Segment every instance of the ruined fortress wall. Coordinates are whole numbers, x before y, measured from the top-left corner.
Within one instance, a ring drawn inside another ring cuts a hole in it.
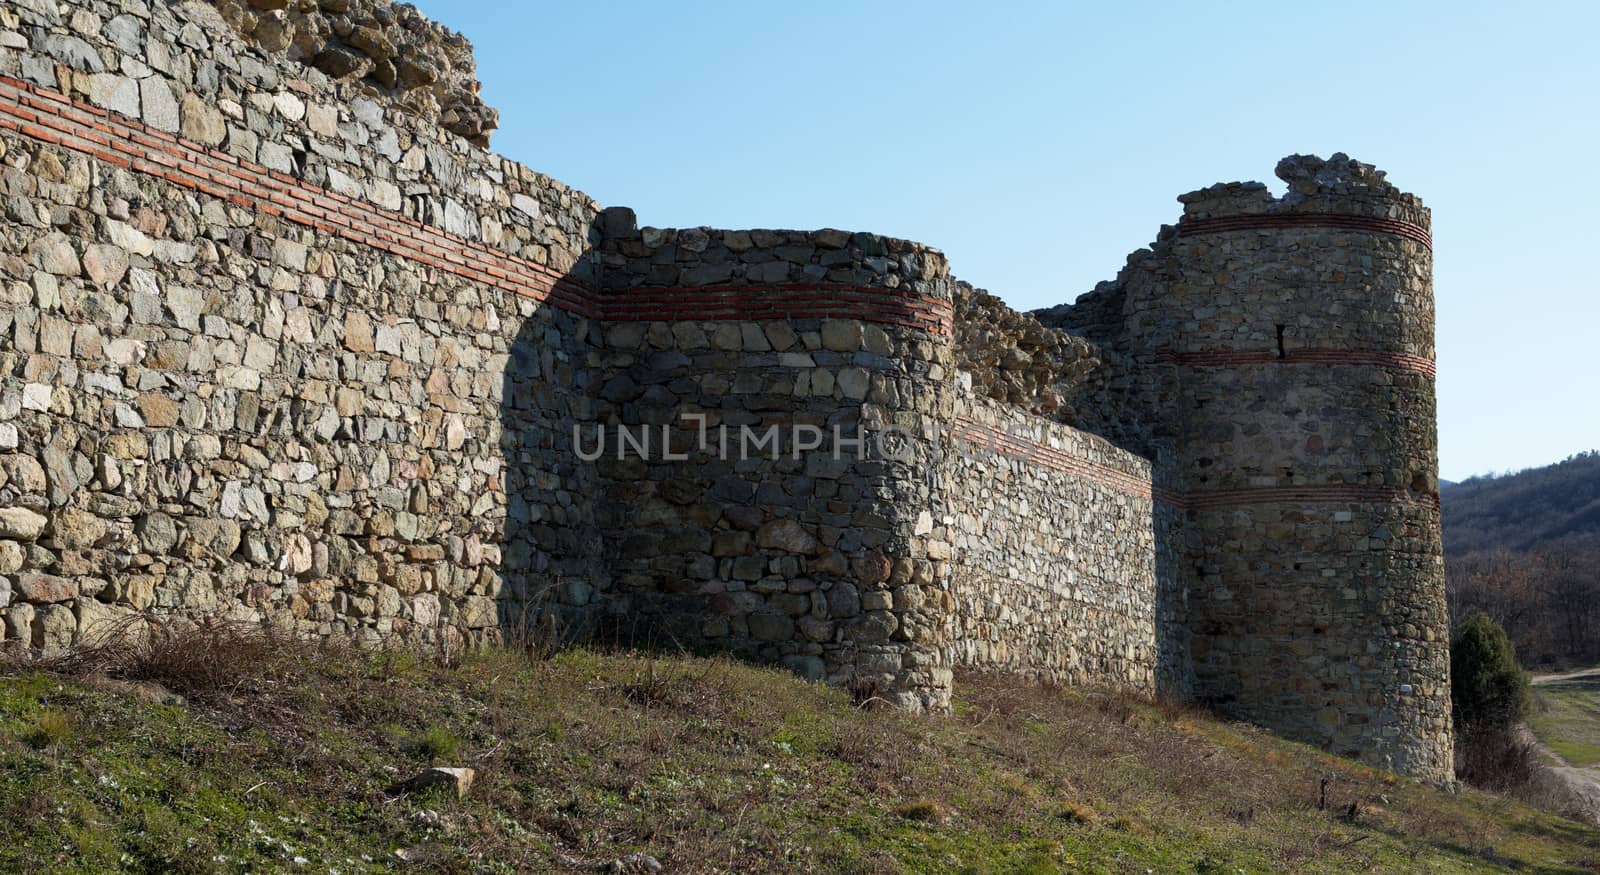
[[[1157,558],[1171,550],[1171,515],[1159,512],[1149,461],[1117,448],[1104,439],[965,392],[957,403],[955,437],[945,474],[955,536],[954,591],[957,604],[954,636],[957,664],[1024,672],[1066,682],[1108,685],[1148,693],[1156,693],[1162,640],[1175,616],[1158,617],[1158,590],[1174,586],[1173,567]]]
[[[593,530],[594,476],[563,450],[570,423],[588,416],[586,357],[596,341],[585,262],[598,209],[585,197],[299,66],[244,47],[206,5],[24,2],[0,11],[0,136],[7,215],[0,243],[4,388],[0,392],[0,552],[6,637],[53,648],[135,609],[265,619],[316,634],[476,637],[497,631],[517,598],[550,583],[604,584],[601,548]]]
[[[26,8],[1,62],[10,191],[39,210],[7,235],[11,340],[5,351],[16,437],[9,457],[7,635],[42,647],[64,647],[100,623],[139,610],[271,621],[312,633],[478,640],[515,627],[535,605],[577,626],[620,620],[672,632],[691,622],[708,640],[920,708],[948,702],[946,543],[914,530],[929,503],[949,385],[949,281],[942,255],[911,243],[837,232],[641,232],[556,182],[471,147],[420,116],[238,42],[206,6],[183,3],[140,14]],[[795,469],[784,461],[705,465],[584,458],[572,443],[581,426],[641,425],[680,404],[712,413],[715,423],[905,428],[915,451],[910,460]],[[608,290],[600,289],[601,260],[612,259]]]
[[[1448,684],[1434,456],[1430,269],[1426,210],[1357,162],[1291,158],[1280,170],[1292,193],[1275,200],[1260,185],[1224,185],[1185,197],[1186,217],[1079,306],[1021,315],[953,279],[936,249],[862,233],[637,229],[633,217],[477,147],[489,124],[450,37],[361,2],[373,35],[316,13],[264,15],[234,3],[18,0],[0,12],[0,609],[5,641],[59,649],[134,614],[226,617],[366,640],[483,642],[535,621],[710,644],[911,708],[946,707],[954,664],[1014,669],[1060,680],[1182,693],[1336,751],[1435,780],[1449,775]],[[418,60],[442,51],[445,91],[389,78],[381,39],[419,39]],[[706,430],[778,427],[779,453],[708,453],[682,414],[703,414]],[[654,451],[592,456],[582,439],[652,427]],[[834,458],[834,426],[849,440],[891,434],[896,453]],[[827,446],[793,453],[796,425],[819,427]]]

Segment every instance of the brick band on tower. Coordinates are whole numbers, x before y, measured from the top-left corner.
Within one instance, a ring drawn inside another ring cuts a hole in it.
[[[1291,191],[1277,199],[1258,183],[1220,185],[1183,196],[1185,217],[1146,254],[1136,255],[1116,282],[1050,317],[1069,328],[1093,317],[1109,345],[1143,365],[1153,421],[1165,424],[1151,444],[1158,458],[1169,458],[1188,533],[1180,563],[1193,695],[1225,712],[1378,765],[1442,781],[1451,775],[1447,638],[1437,492],[1431,251],[1426,207],[1393,187],[1373,168],[1337,154],[1329,160],[1293,155],[1278,166]],[[1120,312],[1110,320],[1095,312],[1105,300]]]

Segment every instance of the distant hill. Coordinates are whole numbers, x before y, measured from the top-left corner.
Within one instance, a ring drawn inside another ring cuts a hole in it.
[[[1532,551],[1558,542],[1600,540],[1600,452],[1588,451],[1555,464],[1504,475],[1475,477],[1449,485],[1441,484],[1443,534],[1445,553],[1454,556],[1487,550]]]
[[[1600,664],[1600,453],[1589,451],[1555,464],[1503,475],[1476,477],[1441,488],[1447,595],[1453,625],[1483,611],[1506,629],[1523,664],[1547,670]]]

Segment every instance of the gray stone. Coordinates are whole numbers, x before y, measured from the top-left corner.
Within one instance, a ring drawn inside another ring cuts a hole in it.
[[[728,281],[732,275],[732,265],[727,263],[722,264],[704,265],[684,271],[682,278],[684,284],[690,286],[705,286]]]
[[[141,116],[144,122],[154,128],[171,133],[180,131],[180,115],[179,106],[171,88],[164,79],[157,77],[150,77],[139,81],[140,92]]]
[[[57,86],[56,67],[54,60],[50,58],[31,54],[23,54],[21,62],[21,71],[23,78],[46,87],[53,88]]]
[[[240,543],[241,531],[239,524],[231,520],[206,517],[192,517],[187,519],[189,549],[199,554],[225,560],[232,556]]]
[[[45,493],[48,483],[44,467],[32,456],[24,454],[18,454],[0,457],[0,468],[3,468],[10,480],[11,485],[25,494],[38,495]]]
[[[861,349],[863,340],[862,326],[860,322],[853,320],[827,320],[822,323],[822,338],[824,347],[829,350],[845,352],[854,352]]]
[[[795,630],[793,620],[786,614],[774,612],[758,612],[750,615],[747,620],[751,634],[758,640],[773,641],[786,641],[793,637]]]
[[[336,79],[364,75],[366,71],[371,69],[372,61],[360,52],[342,45],[330,45],[313,59],[314,67]]]
[[[157,590],[156,601],[157,606],[196,612],[211,612],[217,608],[218,602],[211,576],[202,572],[194,571],[181,567],[172,572]]]
[[[138,17],[124,14],[113,17],[103,25],[102,31],[120,51],[129,55],[138,56],[143,54],[145,45],[143,28]]]
[[[72,603],[78,643],[87,645],[102,644],[118,639],[130,631],[130,623],[137,616],[132,609],[103,603],[93,598],[78,598]]]
[[[41,43],[42,50],[51,56],[77,70],[92,73],[98,73],[106,69],[98,53],[87,43],[78,37],[58,34],[51,34],[44,37]]]
[[[476,770],[469,768],[447,767],[433,767],[391,788],[390,793],[394,795],[419,794],[430,792],[443,792],[458,799],[465,798],[476,778]]]
[[[528,217],[537,220],[542,217],[542,212],[537,200],[525,194],[518,193],[511,196],[511,202],[514,209]]]
[[[75,453],[64,433],[58,432],[52,435],[45,447],[43,457],[48,486],[48,493],[51,503],[58,507],[67,503],[81,484],[76,463]]]
[[[862,607],[859,593],[855,586],[848,582],[840,581],[833,584],[826,594],[828,616],[838,619],[849,619],[859,615]]]
[[[36,612],[33,606],[25,604],[13,604],[4,614],[4,636],[6,641],[20,641],[31,646],[33,638],[32,628]]]
[[[870,384],[870,378],[865,370],[855,367],[848,367],[840,370],[837,376],[837,385],[846,398],[859,400],[866,398]]]
[[[138,82],[131,78],[109,73],[99,73],[91,76],[89,80],[89,99],[94,104],[132,118],[138,118],[140,114],[140,88]]]
[[[757,533],[757,542],[763,549],[775,549],[798,554],[813,554],[821,548],[820,542],[798,522],[792,519],[779,519],[763,525]]]
[[[783,663],[784,667],[803,678],[812,681],[819,681],[824,679],[826,675],[826,667],[824,662],[820,657],[798,655],[784,658]]]
[[[74,508],[59,510],[55,515],[51,525],[53,542],[57,546],[64,549],[86,549],[94,546],[105,537],[107,529],[105,522],[92,513]]]
[[[193,330],[199,330],[200,320],[205,304],[203,296],[196,290],[182,286],[168,286],[165,297],[165,304],[173,319],[178,325]]]
[[[0,574],[11,574],[21,569],[24,565],[26,558],[26,552],[22,544],[14,541],[0,540]],[[9,593],[9,581],[7,587]]]
[[[747,269],[747,276],[752,282],[763,283],[781,283],[788,280],[791,270],[791,264],[781,261],[775,261],[752,265]]]
[[[76,618],[71,608],[63,604],[46,604],[36,608],[31,631],[32,645],[47,654],[61,653],[67,650],[73,645],[76,635]]]

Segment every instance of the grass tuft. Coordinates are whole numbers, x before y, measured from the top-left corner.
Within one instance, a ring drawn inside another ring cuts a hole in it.
[[[1148,825],[1136,818],[1125,816],[1119,816],[1108,824],[1111,829],[1143,837],[1150,837],[1154,835]]]
[[[68,715],[58,710],[46,710],[34,719],[30,728],[25,732],[23,737],[26,744],[37,750],[62,747],[72,736],[72,721]]]
[[[893,809],[894,815],[905,820],[933,823],[941,822],[944,818],[940,806],[934,801],[924,799],[906,802],[896,805]]]
[[[448,730],[439,726],[430,726],[412,737],[410,747],[414,753],[426,759],[431,764],[454,758],[460,749],[460,740]]]
[[[1057,816],[1068,823],[1083,825],[1092,825],[1098,818],[1098,814],[1091,806],[1076,802],[1065,802],[1060,805],[1057,812]]]

